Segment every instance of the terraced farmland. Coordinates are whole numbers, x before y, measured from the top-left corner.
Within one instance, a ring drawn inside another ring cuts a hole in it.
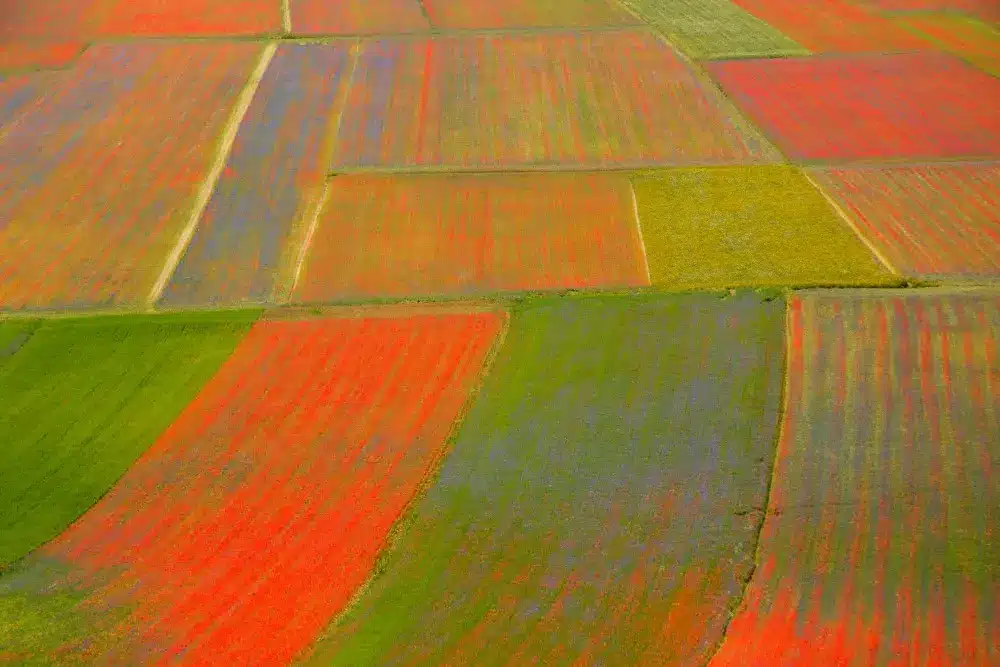
[[[0,665],[447,665],[979,667],[1000,666],[1000,551],[997,546],[1000,439],[1000,5],[982,0],[0,0]]]

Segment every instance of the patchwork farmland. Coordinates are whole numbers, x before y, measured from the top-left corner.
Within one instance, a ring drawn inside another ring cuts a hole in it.
[[[1000,13],[995,0],[139,0],[0,0],[0,665],[448,665],[977,666],[1000,665]]]

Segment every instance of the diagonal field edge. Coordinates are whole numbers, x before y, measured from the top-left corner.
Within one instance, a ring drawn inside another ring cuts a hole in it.
[[[236,104],[220,140],[216,157],[196,196],[189,219],[150,292],[147,302],[149,309],[154,308],[167,283],[177,267],[184,252],[192,239],[198,224],[224,168],[241,123],[249,108],[255,93],[277,49],[277,44],[272,42],[265,46],[258,62]]]

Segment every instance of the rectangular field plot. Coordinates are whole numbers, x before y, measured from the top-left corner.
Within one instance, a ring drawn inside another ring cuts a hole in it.
[[[0,308],[13,309],[139,304],[145,299],[191,212],[194,196],[216,153],[216,142],[261,48],[250,43],[159,43],[95,46],[87,50],[70,71],[60,73],[55,85],[0,137],[0,285]]]
[[[997,640],[999,553],[993,532],[1000,518],[1000,487],[995,476],[1000,462],[1000,439],[996,438],[1000,403],[1000,292],[930,293],[872,291],[859,293],[818,293],[792,297],[789,316],[790,345],[786,391],[787,402],[766,517],[760,539],[758,567],[712,667],[756,665],[872,665],[927,664],[986,667],[1000,662]]]
[[[1000,25],[991,25],[971,18],[955,15],[941,14],[939,15],[914,15],[901,20],[901,24],[911,29],[943,49],[964,59],[989,73],[1000,76]]]
[[[0,579],[0,611],[19,605],[23,611],[11,626],[0,623],[0,642],[9,656],[27,662],[78,661],[102,664],[286,664],[308,645],[367,578],[389,531],[442,452],[452,424],[466,400],[504,319],[499,312],[258,322],[195,399],[105,497],[68,530]]]
[[[330,181],[330,191],[293,296],[294,301],[309,302],[369,298],[465,294],[514,290],[639,286],[649,284],[628,183],[624,175],[513,175],[339,176]]]
[[[737,6],[730,0],[623,0],[625,4],[661,31],[676,46],[693,58],[760,57],[771,57],[809,54],[808,50],[775,28]]]
[[[0,0],[0,35],[9,38],[32,37],[91,39],[104,37],[151,36],[193,36],[273,34],[282,32],[281,0],[74,0],[70,3],[66,0]]]
[[[780,165],[685,169],[651,171],[633,176],[637,207],[653,283],[676,289],[718,289],[749,286],[876,285],[899,281],[883,266],[798,168]]]
[[[854,0],[823,0],[808,2],[800,0],[731,0],[736,4],[795,40],[800,44],[814,52],[890,52],[916,50],[928,47],[927,42],[886,18],[863,8]]]
[[[409,39],[371,41],[364,45],[333,157],[333,169],[365,168],[452,167],[487,169],[563,165],[578,169],[597,166],[698,162],[727,163],[778,159],[771,146],[723,103],[717,91],[696,78],[682,61],[647,30],[611,32],[486,35],[421,40]]]
[[[759,513],[750,511],[764,501],[776,430],[783,352],[782,301],[765,302],[745,294],[722,300],[716,295],[533,300],[518,308],[492,370],[458,432],[454,448],[427,493],[416,502],[365,591],[316,646],[306,664],[343,665],[424,664],[428,665],[703,664],[714,650],[750,570]]]
[[[301,35],[316,34],[347,34],[402,33],[426,30],[430,27],[421,9],[420,0],[304,0],[289,0],[292,33]]]
[[[39,41],[17,40],[0,40],[0,71],[8,70],[29,70],[62,68],[71,64],[82,52],[86,45],[80,42],[70,41]]]
[[[1000,164],[956,164],[914,167],[868,168],[817,170],[813,173],[826,191],[852,219],[859,230],[897,270],[906,275],[924,278],[968,278],[1000,276]]]
[[[102,36],[250,35],[255,34],[274,34],[282,31],[281,0],[169,0],[114,0],[110,2],[95,3],[94,16],[95,31]]]
[[[1000,81],[950,56],[932,53],[884,56],[856,56],[715,62],[706,65],[728,94],[791,158],[810,160],[983,156],[1000,155],[1000,117],[995,102],[1000,96]]]
[[[289,275],[299,249],[303,218],[313,214],[325,180],[330,121],[338,95],[342,95],[344,72],[350,57],[348,45],[285,45],[280,46],[255,94],[252,103],[242,121],[224,169],[189,245],[162,295],[162,302],[169,305],[191,305],[259,303],[271,300],[282,286],[281,277]]]
[[[498,2],[494,0],[422,0],[431,23],[435,28],[458,29],[487,29],[545,27],[593,27],[638,23],[635,18],[616,4],[615,0],[505,0]]]
[[[132,463],[158,437],[233,350],[256,316],[255,312],[232,315],[202,315],[195,317],[100,317],[74,320],[0,321],[0,439],[4,444],[0,451],[0,571],[61,532],[104,495]]]

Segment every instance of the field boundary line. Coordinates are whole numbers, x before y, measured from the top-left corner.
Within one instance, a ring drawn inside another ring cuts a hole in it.
[[[305,236],[299,250],[288,293],[282,300],[286,303],[290,302],[300,279],[301,273],[305,263],[312,240],[318,227],[320,217],[329,198],[332,187],[331,180],[326,180],[315,207],[311,213]]]
[[[720,638],[706,664],[711,665],[724,648],[727,641],[731,624],[746,607],[748,593],[761,564],[762,539],[763,529],[769,513],[773,511],[771,499],[778,470],[779,457],[785,432],[790,400],[790,393],[788,387],[791,370],[792,337],[791,324],[792,300],[796,298],[795,293],[786,293],[784,297],[783,330],[783,343],[784,357],[782,361],[780,393],[778,404],[779,408],[774,438],[774,451],[772,457],[772,467],[767,477],[763,508],[753,508],[752,512],[759,512],[761,519],[754,536],[753,547],[753,558],[750,569],[743,581],[739,597],[735,604],[729,608],[730,614],[722,630]]]
[[[643,266],[647,280],[647,284],[651,287],[652,283],[647,251],[642,228],[641,220],[639,215],[636,192],[631,179],[628,179],[629,188],[631,196],[633,215],[635,223],[642,256]]]
[[[345,603],[341,610],[332,616],[323,630],[314,641],[300,651],[293,662],[297,664],[305,662],[315,654],[315,649],[360,603],[370,591],[372,586],[385,572],[387,563],[412,525],[415,509],[431,489],[439,480],[444,462],[453,452],[460,432],[466,421],[473,405],[481,398],[487,380],[493,372],[512,326],[512,321],[516,315],[509,305],[495,304],[480,312],[496,314],[502,318],[501,326],[484,357],[478,373],[471,380],[467,394],[452,422],[442,445],[428,462],[425,475],[387,532],[373,565],[367,576]]]
[[[147,304],[151,309],[159,299],[169,280],[175,271],[194,234],[198,224],[209,202],[227,161],[239,129],[246,114],[254,98],[258,87],[277,49],[278,44],[272,42],[263,48],[257,64],[240,95],[223,131],[214,160],[198,191],[188,220],[149,294]]]
[[[282,28],[285,34],[291,33],[292,29],[292,24],[290,4],[292,0],[280,0],[281,4],[281,10]]]
[[[898,277],[902,275],[888,259],[861,231],[850,216],[837,201],[831,197],[808,169],[799,168],[809,182],[823,197],[839,216],[845,222],[855,235],[868,249],[872,254],[889,272]]]
[[[286,292],[278,295],[277,301],[281,303],[290,303],[296,288],[321,216],[331,192],[331,182],[336,176],[330,174],[330,167],[339,137],[340,130],[356,75],[363,47],[360,40],[355,40],[350,49],[348,69],[332,106],[333,112],[329,121],[320,155],[322,189],[313,206],[304,216],[307,226],[291,275],[284,278],[282,289]]]

